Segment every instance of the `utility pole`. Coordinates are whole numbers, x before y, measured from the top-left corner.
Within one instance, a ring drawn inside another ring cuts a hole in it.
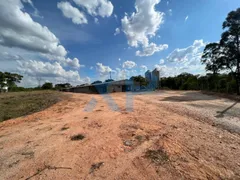
[[[110,74],[110,79],[112,79],[111,75],[111,71],[109,72]]]

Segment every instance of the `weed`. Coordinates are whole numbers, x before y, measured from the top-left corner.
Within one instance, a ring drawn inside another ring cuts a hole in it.
[[[97,169],[99,169],[103,164],[104,166],[104,162],[98,162],[100,163],[93,164],[90,169],[89,174],[91,174]]]
[[[77,141],[82,140],[86,137],[85,136],[81,134],[78,134],[71,137],[72,142],[73,141]]]
[[[157,150],[148,150],[145,155],[145,157],[149,159],[154,163],[158,165],[164,164],[165,163],[169,161],[169,157],[165,151],[164,152],[163,148],[161,148]]]
[[[61,131],[64,131],[70,128],[68,127],[63,127],[62,126]]]

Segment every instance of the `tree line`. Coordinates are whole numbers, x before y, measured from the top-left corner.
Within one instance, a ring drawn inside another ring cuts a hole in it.
[[[211,91],[225,93],[231,93],[229,94],[237,93],[237,84],[231,73],[227,74],[214,74],[210,73],[204,76],[190,74],[188,73],[183,73],[177,76],[173,77],[171,77],[161,78],[160,82],[161,86],[163,89],[184,90],[198,90]]]

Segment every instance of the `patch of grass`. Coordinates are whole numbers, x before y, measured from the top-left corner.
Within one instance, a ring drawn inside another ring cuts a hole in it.
[[[92,164],[92,165],[90,169],[89,174],[95,173],[93,172],[98,169],[103,165],[104,165],[104,162],[98,162],[100,163]]]
[[[154,163],[158,165],[164,164],[165,163],[169,161],[169,157],[165,151],[164,152],[163,148],[161,148],[157,150],[148,150],[145,155],[145,157],[149,159]]]
[[[21,154],[28,158],[33,158],[34,156],[34,152],[32,151],[28,151],[30,152],[24,152]]]
[[[70,128],[68,127],[63,127],[62,126],[61,131],[64,131]]]
[[[86,137],[85,136],[81,134],[78,134],[71,137],[72,142],[73,141],[77,141],[82,140]]]
[[[47,108],[63,99],[68,97],[69,96],[61,92],[55,91],[28,91],[26,92],[18,92],[0,93],[0,122],[3,121],[10,119],[28,115],[42,110]]]

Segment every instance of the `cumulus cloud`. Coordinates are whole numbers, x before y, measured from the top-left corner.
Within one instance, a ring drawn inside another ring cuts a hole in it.
[[[116,72],[115,70],[116,76],[116,80],[121,80],[128,79],[129,75],[129,71],[125,69],[116,68]]]
[[[65,17],[68,18],[72,19],[72,22],[75,24],[87,24],[88,22],[86,17],[84,13],[79,11],[78,9],[74,7],[68,2],[59,2],[57,5],[57,6],[62,12]]]
[[[152,44],[147,45],[149,46],[143,47],[143,51],[142,52],[140,51],[136,51],[136,56],[141,56],[139,57],[146,56],[151,56],[156,52],[162,51],[166,49],[168,49],[168,45],[166,44],[160,45],[158,46],[154,43],[150,43]]]
[[[110,72],[112,72],[112,70],[109,66],[105,66],[101,63],[97,63],[96,66],[97,64],[97,69],[96,67],[97,72],[99,72],[100,76],[103,76],[101,77],[109,75]]]
[[[22,56],[18,55],[14,55],[7,52],[0,52],[0,61],[11,61],[24,60],[24,58]]]
[[[186,16],[185,18],[185,22],[188,20],[189,16]]]
[[[160,65],[164,64],[165,60],[164,62],[164,59],[161,59],[159,62],[159,64],[162,64]]]
[[[171,17],[172,15],[172,9],[169,9],[168,12]]]
[[[116,36],[117,35],[120,33],[120,29],[118,28],[116,28],[115,31],[114,35]]]
[[[131,69],[137,66],[137,64],[135,62],[131,61],[125,61],[122,66],[123,66],[123,68]]]
[[[62,65],[67,66],[74,68],[76,68],[76,69],[81,67],[85,67],[85,65],[81,65],[78,58],[72,58],[74,59],[59,56],[45,55],[43,56],[50,60],[56,61],[61,63]]]
[[[44,17],[40,16],[40,14],[37,8],[36,8],[31,0],[22,0],[22,2],[30,4],[31,6],[34,10],[35,11],[31,14],[36,17],[42,18]]]
[[[94,18],[94,20],[95,24],[99,24],[99,22],[98,18]]]
[[[57,78],[70,79],[76,81],[80,81],[80,76],[78,72],[79,71],[73,71],[71,70],[67,71],[57,62],[52,63],[46,62],[37,61],[33,60],[30,60],[26,61],[17,61],[19,66],[18,65],[18,69],[21,73],[36,77],[38,76],[44,78]]]
[[[175,76],[181,73],[186,72],[192,73],[195,74],[204,74],[204,65],[202,65],[200,61],[202,54],[203,49],[207,43],[202,40],[195,40],[191,46],[184,48],[180,49],[178,48],[176,49],[167,56],[166,60],[172,63],[164,66],[164,59],[160,60],[159,64],[156,64],[155,67],[163,72],[164,76]]]
[[[135,6],[136,12],[137,13],[132,13],[132,14],[129,18],[126,14],[125,17],[120,21],[122,21],[122,25],[123,31],[126,35],[128,40],[128,44],[131,46],[136,47],[140,44],[147,46],[149,41],[148,38],[156,35],[156,31],[158,30],[160,26],[163,22],[163,19],[164,13],[155,11],[155,5],[159,3],[161,1],[159,0],[147,0],[149,1],[141,0],[136,0]]]
[[[58,39],[47,27],[43,26],[38,23],[34,21],[28,13],[22,11],[24,7],[20,0],[9,0],[7,4],[5,1],[0,1],[0,44],[4,46],[11,47],[16,47],[27,50],[47,54],[52,54],[58,56],[64,56],[68,53],[60,43]]]
[[[83,0],[73,0],[78,6],[83,8],[87,10],[87,11],[90,15],[95,16],[108,17],[112,15],[114,7],[112,3],[108,0],[87,0],[89,1]]]
[[[207,44],[202,40],[195,40],[193,44],[193,45],[190,46],[186,48],[180,49],[178,48],[176,49],[171,53],[167,56],[167,60],[173,62],[183,62],[195,60],[201,60],[199,59],[201,56],[203,47]]]
[[[160,4],[160,0],[147,0],[149,1],[141,0],[136,0],[135,6],[136,12],[132,13],[131,16],[125,15],[123,19],[121,20],[122,24],[122,29],[126,36],[128,40],[128,44],[133,47],[136,47],[143,46],[143,52],[137,51],[137,55],[144,56],[146,55],[149,56],[159,51],[161,45],[157,45],[153,43],[149,44],[149,38],[154,37],[160,26],[164,21],[163,19],[164,15],[164,13],[155,10],[155,5]],[[144,51],[148,52],[149,53],[144,53]]]
[[[146,72],[148,70],[147,66],[143,65],[140,66],[140,67],[142,71]]]

